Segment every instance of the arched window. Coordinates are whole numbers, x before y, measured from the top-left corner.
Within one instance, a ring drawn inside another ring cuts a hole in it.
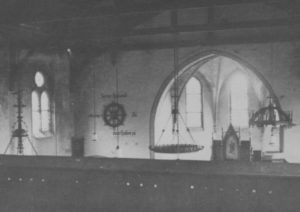
[[[230,109],[231,121],[234,127],[248,127],[249,114],[248,107],[248,81],[245,75],[241,74],[237,74],[233,76],[232,77],[230,81]]]
[[[47,79],[46,79],[44,74],[43,73],[39,71],[35,73],[34,80],[34,88],[31,95],[32,111],[32,131],[34,136],[38,138],[49,137],[52,133],[52,116],[51,109],[50,104],[51,106],[50,100],[49,93],[47,85]]]
[[[186,119],[186,123],[188,127],[197,127],[202,128],[203,126],[203,118],[202,114],[203,110],[202,93],[202,88],[201,84],[199,80],[193,77],[187,82],[186,87]]]

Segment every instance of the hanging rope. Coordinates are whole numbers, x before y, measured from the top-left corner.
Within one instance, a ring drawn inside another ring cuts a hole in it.
[[[93,76],[93,115],[96,116],[96,73],[94,72],[96,72],[94,69]],[[96,141],[96,127],[97,123],[96,121],[96,117],[94,117],[93,122],[93,140]]]
[[[117,104],[119,103],[119,73],[117,63],[117,62],[116,60],[114,65],[115,67],[115,73],[116,77],[115,81],[116,89],[116,94],[114,95],[114,99]],[[114,132],[116,129],[117,134],[116,132],[117,139],[117,143],[116,150],[119,150],[120,146],[119,147],[120,140],[119,129],[119,125],[118,125],[114,128]],[[117,57],[116,54],[115,57]],[[117,58],[114,59],[117,60]]]
[[[94,70],[93,73],[92,78],[93,76],[92,83],[92,87],[93,85],[92,91],[92,95],[93,101],[92,99],[93,105],[93,110],[92,114],[89,115],[89,117],[93,119],[93,128],[91,141],[97,141],[98,137],[97,139],[97,118],[101,117],[99,116],[101,115],[97,114],[96,107],[96,70]]]
[[[173,118],[173,133],[177,134],[176,135],[176,140],[177,148],[179,148],[179,142],[180,138],[179,133],[179,124],[178,117],[179,111],[178,104],[179,98],[178,85],[179,87],[178,80],[178,57],[177,38],[177,33],[174,34],[175,46],[173,51],[174,73],[174,88],[173,86],[174,92],[174,108],[172,112]]]
[[[111,61],[113,68],[115,72],[115,91],[113,94],[113,101],[108,109],[108,113],[107,115],[112,119],[108,120],[110,121],[110,125],[113,129],[113,134],[116,135],[116,142],[117,140],[116,150],[119,150],[120,148],[119,144],[120,142],[119,125],[123,123],[124,116],[122,119],[118,119],[120,118],[119,116],[122,111],[122,115],[124,113],[125,113],[119,104],[119,72],[117,62],[118,58],[118,53],[116,49],[113,49],[112,53],[111,54]],[[120,110],[121,108],[122,110],[121,112]]]
[[[157,144],[149,147],[151,151],[159,153],[177,153],[177,159],[179,159],[179,153],[185,153],[196,152],[203,149],[205,147],[198,145],[196,145],[194,139],[190,133],[189,129],[185,126],[190,137],[194,144],[190,143],[183,144],[180,142],[185,140],[180,134],[179,117],[180,116],[179,109],[179,83],[178,60],[179,60],[178,53],[178,34],[175,29],[177,25],[177,11],[171,11],[171,19],[172,25],[174,29],[174,42],[175,44],[173,50],[173,77],[174,81],[172,89],[173,93],[173,101],[171,114],[172,116],[172,137],[171,139],[172,143],[170,144],[158,145],[165,131],[163,128],[162,133]],[[183,124],[184,122],[183,118],[182,120]],[[168,120],[167,124],[170,121]]]

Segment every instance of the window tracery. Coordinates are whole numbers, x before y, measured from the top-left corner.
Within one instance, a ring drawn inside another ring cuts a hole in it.
[[[48,90],[47,80],[42,72],[38,71],[35,73],[34,80],[34,88],[31,95],[32,115],[32,128],[33,136],[37,138],[41,138],[48,137],[52,135],[52,121],[51,102],[49,94],[49,88]]]

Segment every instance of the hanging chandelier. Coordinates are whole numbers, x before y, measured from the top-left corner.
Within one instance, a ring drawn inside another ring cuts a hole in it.
[[[292,112],[286,112],[281,109],[278,105],[273,102],[273,98],[268,96],[269,100],[269,105],[260,109],[256,112],[252,114],[250,119],[249,120],[249,124],[250,126],[263,127],[267,126],[278,127],[278,126],[285,127],[291,127],[295,125],[292,122]],[[273,45],[271,45],[271,62],[270,66],[272,71],[273,71],[274,62]]]
[[[290,127],[294,125],[292,122],[292,112],[286,112],[282,110],[282,109],[272,102],[271,97],[270,100],[269,105],[258,110],[257,112],[253,113],[249,121],[249,125],[252,126],[262,127],[267,126],[271,126],[275,127],[277,126]]]
[[[172,138],[170,143],[170,141],[166,144],[159,144],[159,143],[149,146],[150,150],[157,153],[163,153],[176,154],[197,152],[203,149],[205,147],[196,143],[188,127],[185,125],[187,133],[190,137],[191,142],[186,142],[181,135],[179,124],[179,118],[185,124],[183,119],[179,112],[178,104],[179,100],[179,93],[178,89],[179,85],[178,66],[178,49],[176,43],[173,50],[173,55],[174,69],[173,73],[174,77],[173,78],[174,82],[173,89],[174,93],[173,104],[173,108],[171,113],[172,121]],[[176,11],[172,13],[173,27],[177,26],[177,13]],[[174,37],[175,42],[178,42],[177,38],[177,34],[175,32]],[[165,133],[165,129],[163,129],[161,137]]]
[[[159,153],[173,154],[184,153],[188,153],[197,152],[203,149],[205,147],[194,144],[165,144],[167,145],[154,146],[150,146],[149,149],[154,152]]]
[[[172,136],[171,143],[165,144],[157,144],[149,146],[149,149],[154,152],[159,153],[175,154],[190,153],[197,152],[205,148],[204,147],[204,146],[196,144],[196,143],[193,137],[190,132],[189,128],[186,127],[186,130],[189,135],[192,142],[183,142],[184,140],[181,135],[179,129],[178,117],[182,118],[179,113],[178,109],[173,109],[172,112],[172,123],[173,127],[172,128]],[[166,131],[164,130],[163,129],[162,134]],[[184,123],[183,119],[182,122]]]

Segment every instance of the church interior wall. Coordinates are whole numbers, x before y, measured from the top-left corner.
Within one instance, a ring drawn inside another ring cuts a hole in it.
[[[123,157],[136,157],[149,158],[149,152],[148,148],[150,135],[149,135],[151,108],[158,93],[160,88],[166,79],[172,72],[172,50],[155,50],[151,51],[130,51],[121,53],[117,64],[119,73],[119,90],[120,94],[126,94],[126,97],[120,97],[119,102],[123,104],[126,109],[127,116],[123,126],[118,129],[121,131],[135,132],[135,136],[129,135],[124,135],[119,137],[119,143]],[[283,109],[293,111],[294,117],[294,121],[296,124],[299,111],[296,104],[291,104],[292,101],[296,103],[299,98],[296,91],[299,80],[295,75],[292,62],[297,62],[291,59],[293,52],[297,49],[295,44],[287,43],[219,46],[212,48],[204,47],[180,49],[180,56],[181,66],[188,65],[181,62],[194,58],[198,58],[193,53],[205,52],[214,51],[227,55],[233,55],[233,59],[238,58],[239,62],[245,63],[247,68],[253,68],[252,72],[259,72],[270,85],[278,98]],[[104,96],[115,92],[115,71],[110,62],[109,55],[104,55],[102,61],[93,66],[91,73],[96,70],[97,80],[97,109],[100,115],[104,108],[112,99]],[[113,135],[113,129],[103,123],[103,121],[100,117],[97,122],[99,141],[97,144],[93,143],[89,146],[91,131],[86,131],[84,135],[86,142],[87,155],[97,155],[111,157],[118,157],[118,153],[113,152],[117,143],[116,139]],[[297,126],[285,130],[285,150],[283,154],[276,155],[285,155],[286,159],[293,161],[299,160],[292,154],[298,147],[296,140],[298,134]],[[83,116],[84,123],[92,122],[87,113],[91,113],[91,98],[87,102],[82,104],[90,107]],[[259,105],[266,105],[268,99],[264,99]],[[220,110],[227,110],[229,109],[220,105]],[[224,122],[222,127],[226,128],[226,121],[222,118]],[[273,57],[270,53],[272,49],[278,49],[273,52]],[[90,80],[86,85],[93,85]],[[132,116],[137,113],[137,117]]]
[[[0,189],[0,212],[17,211],[27,212],[78,211],[160,211],[299,211],[300,169],[300,1],[290,0],[211,0],[99,0],[89,1],[33,0],[23,1],[0,1]]]
[[[93,84],[93,72],[96,72],[96,104],[97,112],[101,115],[105,106],[114,99],[110,96],[115,93],[115,70],[111,63],[109,54],[102,55],[87,67],[90,71],[81,88],[75,96],[81,95],[80,101],[72,101],[72,95],[68,89],[69,83],[69,58],[65,55],[37,54],[30,56],[23,71],[31,73],[27,75],[24,91],[24,101],[27,106],[24,110],[24,116],[30,132],[30,93],[31,89],[30,82],[32,74],[30,67],[31,62],[37,61],[51,65],[55,88],[55,126],[57,131],[53,137],[40,142],[31,137],[41,155],[71,155],[71,140],[73,136],[84,136],[86,156],[95,155],[109,157],[126,157],[149,158],[150,154],[148,148],[150,142],[151,112],[154,101],[163,83],[172,72],[172,50],[155,50],[150,51],[130,51],[121,53],[117,64],[119,75],[119,94],[124,95],[119,100],[126,110],[126,118],[123,125],[119,129],[124,134],[119,136],[119,145],[121,149],[121,153],[116,152],[117,140],[112,128],[105,125],[101,116],[97,120],[97,135],[99,140],[97,142],[91,141],[92,131],[92,122],[89,116],[93,111],[92,96]],[[204,47],[180,49],[180,56],[181,66],[188,65],[183,63],[200,57],[198,52],[209,52],[209,50],[236,56],[246,63],[250,65],[266,79],[279,99],[282,109],[293,111],[295,127],[284,130],[284,153],[278,154],[293,162],[299,161],[297,152],[298,146],[297,138],[299,133],[297,124],[300,112],[297,106],[299,102],[298,88],[299,78],[297,71],[298,58],[296,54],[298,50],[297,43],[276,43],[274,44],[236,45],[226,46],[220,46],[213,48]],[[2,142],[1,148],[3,152],[10,138],[13,124],[15,119],[14,114],[15,97],[10,90],[8,82],[9,76],[8,49],[2,48],[2,67],[1,72],[3,76],[2,87],[3,96],[2,101],[2,115],[6,121],[2,123],[2,134],[5,142]],[[81,108],[80,119],[73,121],[72,112],[77,107]],[[73,126],[81,131],[74,132],[72,127],[64,128],[60,126]],[[273,54],[273,68],[270,53],[271,49],[276,49]]]
[[[115,63],[112,62],[112,55],[110,51],[100,52],[88,63],[81,67],[82,75],[75,76],[81,85],[71,90],[72,81],[70,81],[73,56],[67,52],[34,52],[23,63],[21,70],[24,74],[23,96],[25,105],[24,112],[24,121],[28,126],[29,136],[41,155],[71,155],[71,138],[84,138],[85,156],[140,158],[154,158],[148,147],[153,142],[154,120],[156,110],[155,103],[165,87],[173,72],[173,49],[167,48],[158,49],[136,50],[120,50],[117,54]],[[300,162],[298,138],[300,133],[299,125],[300,115],[300,110],[298,106],[300,102],[299,90],[300,86],[299,67],[300,62],[299,51],[299,43],[293,41],[289,42],[272,42],[224,45],[211,43],[179,48],[179,69],[183,70],[192,63],[210,55],[227,57],[237,62],[254,76],[263,80],[276,96],[283,110],[293,111],[295,127],[285,129],[284,138],[284,152],[276,154],[276,157],[282,157],[291,162]],[[32,137],[31,122],[30,96],[32,89],[33,63],[43,64],[47,66],[53,82],[53,93],[55,124],[54,134],[50,137],[40,140]],[[0,85],[2,93],[0,115],[4,120],[1,124],[0,131],[3,141],[0,145],[0,151],[4,151],[5,147],[11,136],[12,126],[15,121],[15,98],[10,87],[13,82],[10,78],[10,49],[4,44],[0,50],[1,57],[0,62],[0,74],[1,78]],[[221,128],[228,128],[228,101],[225,86],[215,113],[213,106],[215,102],[209,103],[210,99],[213,94],[209,89],[204,89],[205,100],[204,109],[205,125],[210,125],[204,140],[212,139],[211,132],[215,126],[219,137]],[[219,14],[214,21],[233,21],[238,17],[242,20],[251,21],[262,16],[261,11],[268,11],[263,14],[264,18],[277,17],[285,18],[287,14],[278,9],[263,8],[254,5],[250,15],[246,9],[231,7],[217,8],[214,12]],[[124,106],[126,116],[123,124],[117,128],[110,127],[103,120],[103,113],[108,104],[115,101]],[[178,24],[190,23],[201,23],[207,15],[207,11],[203,9],[192,9],[187,11],[180,11],[178,17]],[[140,28],[154,26],[168,26],[170,22],[168,12],[163,12],[135,28]],[[264,91],[262,97],[255,97],[260,100],[253,101],[258,86],[253,86],[250,108],[255,109],[266,105],[268,100],[264,99],[268,94]],[[223,32],[224,37],[231,35],[244,37],[248,34],[240,32],[232,33]],[[211,142],[206,142],[205,151],[211,149]],[[153,36],[153,40],[161,38]],[[214,115],[217,123],[213,123]],[[253,16],[253,10],[258,14]],[[170,39],[166,35],[163,39]],[[28,51],[23,49],[18,52]],[[209,160],[209,155],[205,158]]]
[[[30,143],[31,142],[39,155],[71,155],[70,142],[73,135],[73,124],[72,101],[69,90],[69,61],[67,57],[62,55],[36,52],[30,53],[26,50],[22,50],[17,53],[15,57],[11,57],[9,47],[0,49],[2,54],[1,60],[2,87],[1,92],[3,92],[1,104],[1,113],[3,118],[1,130],[1,153],[5,153],[7,147],[6,154],[16,154],[17,139],[12,135],[17,126],[17,93],[21,90],[22,102],[24,106],[22,110],[23,126],[29,136],[24,136],[24,154],[29,155],[34,155],[36,154]],[[38,138],[33,135],[32,130],[32,124],[31,95],[33,88],[34,75],[37,70],[43,71],[47,76],[47,80],[52,81],[49,83],[51,102],[51,108],[53,116],[53,133],[45,138]],[[18,74],[10,72],[11,61],[15,59],[20,61],[18,68]]]

